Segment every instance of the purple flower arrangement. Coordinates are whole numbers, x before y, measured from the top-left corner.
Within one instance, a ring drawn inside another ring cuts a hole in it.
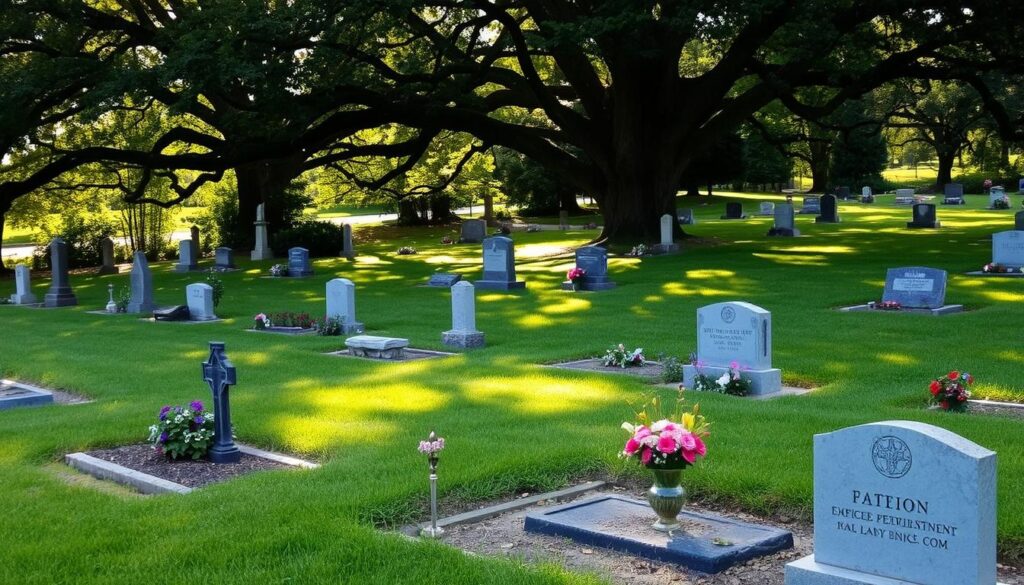
[[[157,423],[150,426],[149,441],[157,452],[171,459],[200,459],[206,455],[214,440],[214,413],[205,410],[204,404],[196,399],[187,406],[165,406],[160,409]]]

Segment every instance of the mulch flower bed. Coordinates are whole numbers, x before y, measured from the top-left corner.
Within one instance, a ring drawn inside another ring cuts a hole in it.
[[[148,444],[126,446],[87,452],[88,455],[191,488],[196,488],[259,471],[295,468],[281,463],[243,453],[240,462],[235,464],[215,464],[207,460],[181,460],[173,461],[158,453]]]

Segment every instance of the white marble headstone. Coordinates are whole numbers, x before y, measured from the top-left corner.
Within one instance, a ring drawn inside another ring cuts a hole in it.
[[[754,369],[771,369],[771,313],[763,308],[744,302],[724,302],[702,307],[697,312],[698,331],[697,354],[698,360],[710,366],[728,367],[731,362],[736,361],[743,367]]]
[[[993,249],[993,262],[1002,265],[1012,267],[1020,267],[1024,266],[1024,231],[1009,230],[996,233],[992,235]]]
[[[205,283],[194,283],[187,285],[186,290],[187,304],[189,311],[189,319],[193,321],[205,321],[218,319],[214,313],[213,292],[213,288],[209,285]]]
[[[671,214],[664,214],[660,219],[660,235],[661,239],[660,243],[667,246],[673,244],[673,224],[674,220]]]
[[[17,265],[15,268],[15,282],[16,290],[15,294],[10,297],[11,302],[18,305],[35,304],[38,298],[31,292],[30,269],[27,265]]]
[[[475,317],[475,288],[471,283],[464,281],[460,281],[451,286],[452,302],[452,330],[463,332],[476,332]]]

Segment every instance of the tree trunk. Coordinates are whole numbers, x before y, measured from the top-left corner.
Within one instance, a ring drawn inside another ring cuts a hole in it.
[[[935,185],[935,190],[938,194],[944,192],[945,185],[952,182],[952,170],[956,157],[956,151],[937,151],[938,165],[938,172]]]
[[[811,192],[816,193],[825,193],[828,189],[830,178],[830,170],[831,155],[829,145],[821,142],[812,142],[810,145],[810,158],[809,165],[812,176],[812,181]]]
[[[409,198],[405,198],[398,201],[398,220],[397,222],[399,226],[407,226],[422,225],[425,223],[422,219],[418,203],[418,199]]]
[[[577,199],[577,192],[573,189],[562,189],[559,194],[560,210],[567,211],[569,215],[577,215],[582,213],[583,211],[579,206]]]
[[[6,214],[10,209],[12,205],[12,202],[4,201],[0,201],[0,253],[2,253],[3,248],[2,246]],[[0,274],[6,275],[11,273],[12,271],[5,266],[2,260],[2,254],[0,254]]]
[[[484,206],[484,213],[483,218],[486,224],[491,227],[494,223],[493,200],[493,195],[489,193],[483,196]]]
[[[451,221],[455,217],[451,207],[451,197],[447,195],[439,195],[431,197],[429,201],[431,220],[432,224],[443,224]]]
[[[268,236],[281,227],[284,220],[283,209],[276,209],[268,201],[272,201],[272,195],[283,192],[291,182],[302,174],[304,156],[295,156],[286,159],[249,163],[235,168],[238,194],[238,207],[236,219],[242,241],[235,243],[244,248],[252,249],[255,243],[255,231],[252,227],[256,220],[256,211],[259,204],[263,204],[267,223]]]

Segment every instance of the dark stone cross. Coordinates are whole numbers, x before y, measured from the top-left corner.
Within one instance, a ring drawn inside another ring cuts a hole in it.
[[[209,459],[215,463],[239,463],[241,453],[237,446],[233,443],[229,404],[229,387],[236,384],[236,369],[225,354],[225,344],[221,342],[210,342],[210,355],[207,361],[203,363],[203,379],[211,388],[214,404],[215,430],[214,445],[209,452]]]

